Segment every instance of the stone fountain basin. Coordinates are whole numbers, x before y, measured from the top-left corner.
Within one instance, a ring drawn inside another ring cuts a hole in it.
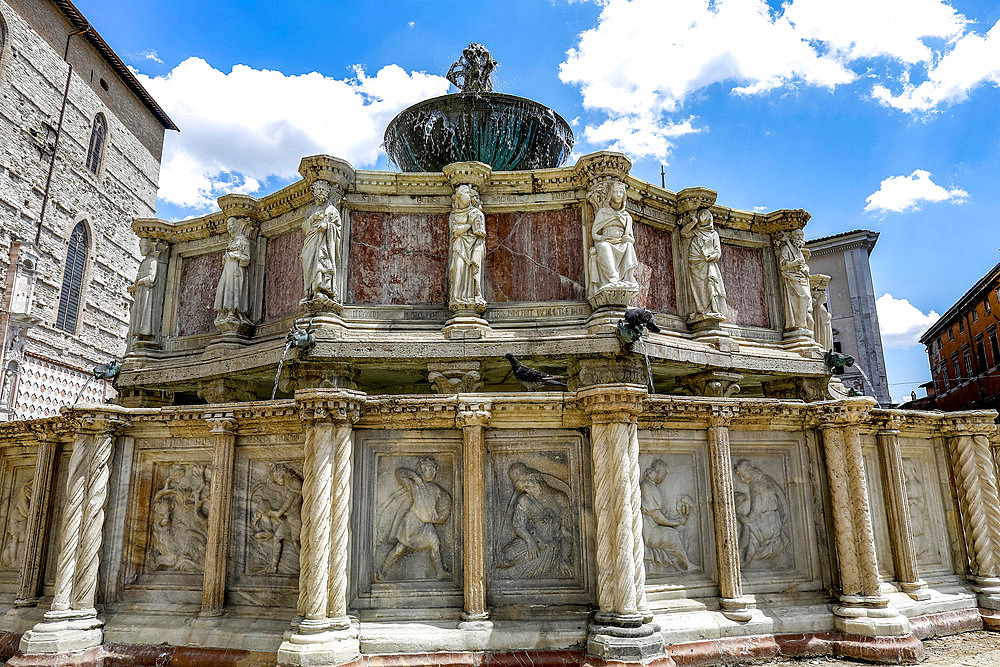
[[[561,166],[568,157],[574,143],[573,133],[566,121],[551,109],[530,99],[499,93],[455,93],[425,100],[406,109],[396,116],[388,126],[384,135],[386,152],[403,172],[440,172],[445,165],[455,162],[479,161],[489,165],[496,171],[528,170]]]

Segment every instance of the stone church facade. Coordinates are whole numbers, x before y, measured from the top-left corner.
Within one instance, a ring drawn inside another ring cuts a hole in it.
[[[132,283],[139,261],[138,243],[128,224],[133,218],[151,215],[154,210],[165,129],[178,129],[72,3],[65,0],[0,0],[0,291],[0,420],[52,416],[84,390],[81,398],[100,402],[114,393],[103,381],[87,383],[93,367],[124,354],[130,299],[126,287]]]

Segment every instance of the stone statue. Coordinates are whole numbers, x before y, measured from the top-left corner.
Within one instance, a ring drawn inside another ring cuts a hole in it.
[[[660,485],[665,481],[669,471],[667,464],[661,459],[655,459],[643,474],[640,482],[641,502],[641,510],[643,517],[643,536],[645,547],[645,560],[655,565],[686,572],[691,566],[685,550],[685,536],[682,530],[696,504],[688,495],[679,496],[673,509],[669,509]]]
[[[450,575],[442,559],[440,541],[436,526],[446,523],[450,515],[452,506],[452,496],[434,481],[438,471],[438,463],[434,458],[425,456],[417,460],[417,471],[402,466],[396,470],[395,477],[400,487],[383,505],[383,510],[392,512],[387,541],[392,546],[376,575],[379,580],[386,580],[388,572],[406,552],[426,551],[439,579],[446,579]]]
[[[516,576],[528,578],[573,576],[573,540],[572,517],[568,492],[565,482],[519,462],[511,465],[507,472],[515,490],[509,502],[506,518],[510,523],[514,538],[502,547],[499,561],[496,566],[499,570],[516,568]]]
[[[724,283],[719,263],[721,256],[721,240],[714,226],[714,217],[709,209],[704,208],[698,211],[690,213],[680,232],[681,238],[688,243],[687,250],[688,282],[693,301],[693,310],[688,321],[712,320],[723,321],[728,313]]]
[[[480,93],[493,91],[491,76],[498,64],[493,58],[485,46],[479,43],[470,43],[463,51],[459,61],[453,63],[445,77],[463,93]]]
[[[812,297],[807,262],[810,253],[805,247],[804,234],[800,228],[780,234],[776,239],[778,267],[781,275],[785,315],[785,330],[808,329],[812,305]]]
[[[814,287],[812,289],[812,329],[814,339],[824,351],[834,350],[834,345],[832,323],[832,316],[827,308],[828,296],[825,287]]]
[[[156,333],[156,323],[154,319],[154,293],[160,267],[160,256],[162,252],[162,247],[148,238],[140,238],[139,245],[143,258],[140,264],[134,284],[128,287],[128,292],[133,296],[131,332],[134,337],[142,339],[148,339],[154,337]]]
[[[251,519],[250,526],[254,538],[269,545],[269,557],[266,566],[256,565],[251,569],[260,572],[278,573],[283,555],[296,553],[298,549],[302,524],[301,516],[302,496],[302,477],[285,463],[276,463],[271,467],[267,480],[257,485],[251,493]]]
[[[457,187],[453,197],[453,207],[449,219],[451,241],[450,288],[450,305],[453,310],[472,308],[480,312],[485,308],[486,304],[482,290],[482,268],[485,255],[485,217],[482,211],[479,196],[475,189],[467,184],[462,184]]]
[[[607,288],[639,289],[633,274],[639,263],[634,248],[633,219],[626,209],[626,187],[622,181],[605,181],[596,185],[587,196],[595,212],[591,232],[593,245],[590,251],[590,280],[592,293]]]
[[[343,230],[342,220],[336,204],[340,197],[339,189],[336,197],[332,197],[333,187],[328,181],[320,179],[313,182],[311,187],[316,203],[307,213],[303,222],[304,240],[301,256],[304,284],[304,297],[301,304],[321,308],[338,302],[337,277],[338,256]]]
[[[791,543],[788,533],[788,517],[789,507],[787,495],[775,479],[745,459],[740,459],[734,466],[734,476],[748,487],[746,492],[735,492],[737,519],[740,525],[739,536],[741,558],[744,565],[774,562],[786,553]]]
[[[199,464],[174,464],[169,470],[161,486],[154,494],[150,505],[151,523],[151,533],[146,565],[149,571],[201,572],[204,566],[211,477],[210,467]]]
[[[26,532],[27,524],[30,514],[30,505],[34,478],[29,478],[15,493],[10,505],[9,513],[3,543],[3,549],[0,555],[0,564],[11,569],[16,569],[20,567],[20,562],[27,536]]]
[[[214,323],[220,328],[232,328],[250,324],[249,313],[249,270],[251,245],[248,236],[250,223],[231,216],[227,221],[227,229],[231,237],[223,257],[223,271],[216,291],[215,308],[218,314]]]

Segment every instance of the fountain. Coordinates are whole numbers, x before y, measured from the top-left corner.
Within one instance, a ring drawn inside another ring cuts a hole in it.
[[[830,369],[848,360],[823,350],[809,326],[812,289],[802,250],[805,210],[754,212],[723,206],[709,187],[667,190],[632,176],[626,155],[604,150],[559,167],[572,144],[568,127],[545,107],[492,92],[489,52],[474,44],[449,74],[463,92],[416,105],[393,120],[385,142],[404,172],[363,171],[329,154],[302,158],[299,182],[260,198],[234,193],[219,198],[219,210],[192,220],[137,219],[132,227],[165,266],[135,303],[133,342],[123,362],[96,370],[116,380],[119,405],[76,404],[54,419],[0,424],[0,657],[12,665],[363,665],[518,664],[598,666],[700,664],[786,652],[905,663],[920,658],[923,637],[1000,624],[1000,506],[995,460],[996,412],[930,413],[879,408],[870,398],[833,394]],[[526,391],[510,377],[506,354],[568,379],[566,391]]]
[[[451,67],[447,77],[461,92],[425,100],[406,109],[395,117],[385,131],[385,149],[394,162],[405,172],[439,172],[448,164],[459,162],[483,162],[496,171],[540,169],[560,166],[568,158],[574,142],[573,134],[567,122],[549,108],[530,99],[494,92],[490,76],[497,63],[482,44],[471,43],[464,51],[462,58]]]

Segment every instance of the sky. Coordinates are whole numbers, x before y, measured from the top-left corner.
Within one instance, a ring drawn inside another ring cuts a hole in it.
[[[812,213],[807,239],[863,228],[881,233],[870,259],[892,397],[902,401],[930,377],[926,353],[916,338],[999,260],[994,218],[1000,205],[1000,2],[965,0],[786,0],[516,0],[488,3],[419,0],[338,2],[201,0],[75,0],[77,6],[142,81],[182,131],[166,133],[157,215],[171,220],[212,211],[219,195],[235,191],[261,196],[293,182],[300,157],[324,152],[346,159],[359,169],[393,169],[380,146],[385,126],[403,107],[449,90],[444,75],[470,41],[485,43],[501,66],[493,79],[498,91],[534,98],[571,122],[577,139],[573,158],[602,149],[622,150],[633,159],[632,175],[659,184],[662,164],[668,190],[704,185],[718,191],[718,203],[745,210],[806,209]]]

